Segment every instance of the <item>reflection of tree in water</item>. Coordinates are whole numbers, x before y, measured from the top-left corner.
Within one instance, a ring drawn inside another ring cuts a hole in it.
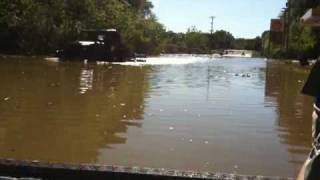
[[[148,84],[146,78],[148,69],[144,68],[115,66],[105,66],[99,67],[94,65],[86,67],[86,72],[92,72],[92,85],[91,90],[81,94],[79,90],[82,65],[75,63],[63,63],[53,66],[48,66],[45,64],[25,64],[20,67],[14,64],[6,66],[7,71],[0,71],[1,77],[6,77],[3,83],[8,83],[5,90],[0,91],[0,97],[5,91],[10,92],[10,96],[15,97],[5,106],[1,102],[0,107],[0,123],[0,139],[1,143],[0,156],[21,159],[34,159],[54,161],[73,162],[95,162],[100,148],[110,148],[115,144],[125,144],[127,139],[126,134],[129,126],[133,126],[140,127],[144,111],[144,98],[148,90]]]
[[[295,160],[294,155],[300,155],[305,156],[309,152],[311,143],[311,123],[312,103],[311,99],[301,94],[300,92],[307,74],[306,70],[289,65],[272,62],[267,64],[266,75],[266,103],[272,106],[276,107],[276,111],[278,115],[278,130],[281,143],[288,145],[288,150],[293,156],[291,162],[301,164],[304,160]]]

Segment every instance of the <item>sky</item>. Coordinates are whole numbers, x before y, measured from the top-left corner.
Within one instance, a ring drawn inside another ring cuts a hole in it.
[[[230,32],[237,38],[253,38],[261,35],[264,31],[269,29],[270,25],[270,18],[277,18],[286,3],[286,0],[151,0],[154,5],[153,11],[156,15],[159,21],[165,26],[167,30],[171,30],[175,32],[186,32],[189,27],[194,26],[203,32],[210,32],[211,24],[210,16],[215,16],[214,25],[214,30],[225,30]]]

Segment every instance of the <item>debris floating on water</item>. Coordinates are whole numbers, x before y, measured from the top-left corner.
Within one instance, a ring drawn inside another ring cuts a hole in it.
[[[253,76],[252,75],[248,73],[246,74],[241,74],[237,73],[233,75],[238,77],[240,77],[238,76],[245,78],[245,77],[249,78]]]
[[[120,106],[126,106],[126,104],[125,103],[121,103]]]
[[[6,101],[10,100],[10,97],[6,97],[5,96],[4,101]]]
[[[169,127],[169,130],[174,130],[176,128],[173,127]]]

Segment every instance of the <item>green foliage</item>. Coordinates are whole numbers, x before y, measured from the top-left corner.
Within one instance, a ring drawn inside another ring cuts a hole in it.
[[[183,33],[175,33],[171,31],[167,31],[165,39],[166,39],[165,44],[164,51],[167,53],[186,53],[188,52],[185,40],[185,34]]]
[[[150,54],[158,54],[163,52],[172,53],[208,53],[215,49],[229,49],[231,48],[259,50],[261,45],[259,38],[251,40],[246,39],[240,40],[236,40],[231,33],[221,30],[211,34],[201,32],[196,27],[192,27],[185,33],[166,32],[163,26],[158,21],[152,11],[153,6],[151,2],[147,0],[45,0],[0,0],[0,53],[46,54],[51,53],[76,39],[82,29],[97,29],[116,28],[121,34],[123,42],[131,52]]]
[[[120,31],[124,42],[134,51],[140,51],[146,53],[160,53],[163,43],[164,29],[162,25],[158,23],[151,11],[152,3],[148,1],[142,0],[137,1],[133,0],[49,0],[45,1],[35,0],[2,0],[0,3],[0,40],[2,45],[0,45],[0,52],[13,53],[35,54],[48,53],[52,52],[56,49],[63,46],[77,38],[81,29],[104,28],[115,28]]]
[[[294,49],[301,52],[307,52],[311,50],[315,45],[316,44],[316,40],[313,33],[312,34],[312,29],[309,27],[302,27],[300,24],[294,23],[291,28],[290,40],[292,40],[290,44],[290,48]]]
[[[228,49],[242,49],[260,51],[262,48],[262,41],[260,37],[253,39],[235,39],[232,34],[228,32],[223,30],[217,31],[212,34],[204,33],[198,30],[194,27],[190,27],[186,33],[175,33],[171,31],[167,32],[166,35],[165,52],[170,53],[210,53],[215,50]]]
[[[309,8],[314,8],[320,5],[320,0],[288,0],[288,4],[290,8],[289,14],[284,12],[281,13],[280,16],[283,20],[286,20],[287,24],[286,28],[287,30],[283,36],[288,36],[288,47],[286,50],[284,44],[280,45],[277,45],[269,42],[269,32],[265,32],[262,37],[263,43],[263,47],[264,47],[263,51],[266,56],[277,58],[298,58],[302,56],[313,58],[319,56],[320,44],[320,39],[319,37],[320,33],[319,29],[315,28],[307,27],[302,25],[300,19],[306,12]],[[288,23],[290,25],[288,28]]]
[[[213,35],[213,47],[217,49],[226,49],[233,48],[233,44],[235,39],[234,38],[232,34],[223,30],[219,30],[221,31],[216,31]]]
[[[185,41],[186,47],[187,47],[189,52],[187,53],[203,53],[207,52],[208,48],[208,37],[200,31],[194,26],[190,28],[189,28],[185,36]]]
[[[130,48],[134,51],[140,53],[153,54],[157,54],[161,53],[163,45],[165,31],[162,25],[158,23],[156,23],[156,19],[153,15],[149,17],[149,18],[142,20],[136,24],[134,24],[127,29],[131,30],[124,34],[127,40],[127,44],[131,45]]]

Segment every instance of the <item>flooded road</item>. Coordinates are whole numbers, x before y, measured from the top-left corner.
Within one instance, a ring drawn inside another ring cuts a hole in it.
[[[312,99],[299,94],[309,70],[262,59],[213,59],[209,57],[181,56],[166,56],[158,58],[149,58],[147,63],[97,64],[93,63],[85,64],[78,62],[51,62],[40,59],[0,59],[0,75],[1,79],[0,98],[0,157],[28,160],[38,160],[55,162],[108,164],[115,165],[166,168],[273,176],[295,176],[308,154],[311,144],[311,125]]]

